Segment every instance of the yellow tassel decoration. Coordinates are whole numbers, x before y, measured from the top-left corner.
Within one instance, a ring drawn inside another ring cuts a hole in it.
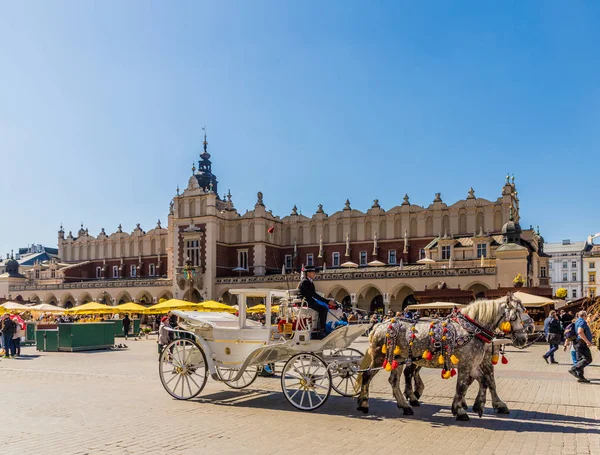
[[[381,352],[384,354],[388,353],[387,352],[387,346],[384,344],[381,349]]]
[[[401,351],[399,346],[397,345],[394,350],[394,355],[400,355]]]
[[[512,327],[510,322],[506,321],[501,324],[500,323],[500,328],[503,332],[508,333],[512,330]]]
[[[447,371],[442,375],[443,379],[449,379],[451,376],[451,371]]]
[[[391,372],[392,368],[391,363],[387,363],[385,367],[385,370],[389,372],[390,370]]]
[[[444,359],[443,355],[439,355],[438,359],[438,363],[440,364],[444,364]]]
[[[453,354],[450,358],[451,362],[455,365],[459,363],[459,359],[454,355]]]
[[[427,350],[426,349],[423,353],[422,358],[425,359],[428,357],[429,351]]]

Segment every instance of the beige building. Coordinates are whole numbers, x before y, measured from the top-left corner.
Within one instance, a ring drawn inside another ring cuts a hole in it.
[[[520,272],[526,279],[526,286],[547,286],[547,258],[543,253],[543,239],[533,229],[521,230],[518,193],[513,179],[507,177],[497,197],[490,200],[477,197],[471,187],[463,200],[447,205],[439,192],[427,207],[412,204],[407,194],[397,206],[384,210],[377,201],[366,211],[354,210],[348,200],[342,209],[328,215],[320,204],[312,216],[298,214],[295,206],[289,215],[280,218],[268,210],[260,192],[253,210],[240,214],[235,208],[230,193],[222,197],[217,192],[218,181],[212,172],[205,136],[203,153],[184,190],[178,190],[170,205],[167,228],[159,223],[146,233],[139,224],[129,234],[120,227],[110,235],[103,230],[95,237],[81,226],[76,236],[61,229],[58,233],[59,261],[36,264],[26,277],[8,282],[0,276],[0,295],[53,303],[63,306],[77,305],[93,300],[116,304],[131,300],[149,303],[172,297],[196,301],[209,298],[231,301],[229,290],[237,287],[268,286],[284,289],[297,286],[298,272],[302,265],[326,266],[317,281],[317,290],[348,304],[368,310],[399,309],[414,299],[414,292],[441,286],[472,291],[475,296],[488,289],[511,286],[513,278]]]

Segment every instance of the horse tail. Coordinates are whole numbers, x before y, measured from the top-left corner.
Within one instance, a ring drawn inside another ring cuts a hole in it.
[[[366,351],[361,362],[360,366],[360,370],[364,370],[370,367],[372,362],[371,350],[370,346]],[[362,386],[362,382],[363,374],[364,373],[360,372],[357,377],[355,388],[356,391],[360,390]]]

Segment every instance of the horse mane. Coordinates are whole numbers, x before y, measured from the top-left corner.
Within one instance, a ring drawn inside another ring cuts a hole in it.
[[[495,300],[489,299],[479,299],[471,303],[466,307],[461,310],[462,313],[468,316],[472,319],[483,325],[494,324],[500,317],[500,309],[501,305],[505,299],[499,299]]]

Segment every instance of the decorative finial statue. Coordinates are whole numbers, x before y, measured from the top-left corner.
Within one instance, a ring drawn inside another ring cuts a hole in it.
[[[346,247],[345,256],[348,257],[350,256],[350,240],[349,233],[347,233],[346,236]]]
[[[404,235],[404,240],[403,253],[406,254],[408,253],[408,232],[405,228]]]
[[[375,232],[373,238],[374,243],[373,256],[376,256],[378,251],[378,241],[377,232]]]
[[[106,235],[105,229],[103,228],[101,228],[101,233],[99,234],[103,235]]]
[[[139,230],[141,230],[140,223],[137,223],[136,225],[136,229]]]
[[[204,132],[204,139],[203,144],[204,152],[207,153],[207,143],[206,130],[206,126],[203,126],[202,129]]]
[[[345,207],[344,210],[351,210],[350,202],[348,198],[345,203]]]
[[[213,193],[213,183],[211,179],[209,186],[209,193]]]
[[[506,178],[506,184],[509,184],[510,182],[510,177],[509,173],[507,173]]]
[[[171,201],[169,207],[169,214],[172,215],[174,214],[174,203],[175,202]]]
[[[375,199],[373,203],[372,208],[380,208],[379,202],[378,199]]]
[[[161,223],[160,219],[158,219],[156,228],[161,229]]]
[[[513,207],[511,205],[510,210],[509,219],[510,221],[514,221],[513,211]]]
[[[514,184],[515,182],[515,178],[514,173],[511,178],[511,183]]]
[[[539,225],[536,225],[536,233],[539,237],[540,234]]]
[[[407,193],[405,193],[403,200],[402,206],[403,205],[410,205],[409,201],[409,197]]]
[[[180,194],[180,190],[178,185],[177,184],[176,193],[178,197]]]
[[[322,204],[318,204],[318,209],[316,213],[320,213],[318,214],[324,213],[323,209],[323,205]]]
[[[297,208],[295,204],[292,209],[292,211],[291,215],[295,216],[298,215]]]
[[[441,193],[435,193],[435,197],[434,202],[442,202],[441,195]]]
[[[471,186],[468,192],[468,196],[467,199],[475,199],[475,192],[473,188]]]
[[[119,223],[118,228],[118,232],[121,233],[122,233],[122,227],[121,223]]]
[[[228,190],[227,199],[228,202],[232,202],[231,201],[232,196],[230,190]]]
[[[192,174],[195,174],[196,168],[194,162],[191,169],[192,169]]]
[[[321,233],[319,240],[319,252],[318,257],[321,258],[323,257],[323,237]]]
[[[260,206],[264,206],[263,199],[263,193],[259,191],[257,194],[257,201],[256,205]]]

